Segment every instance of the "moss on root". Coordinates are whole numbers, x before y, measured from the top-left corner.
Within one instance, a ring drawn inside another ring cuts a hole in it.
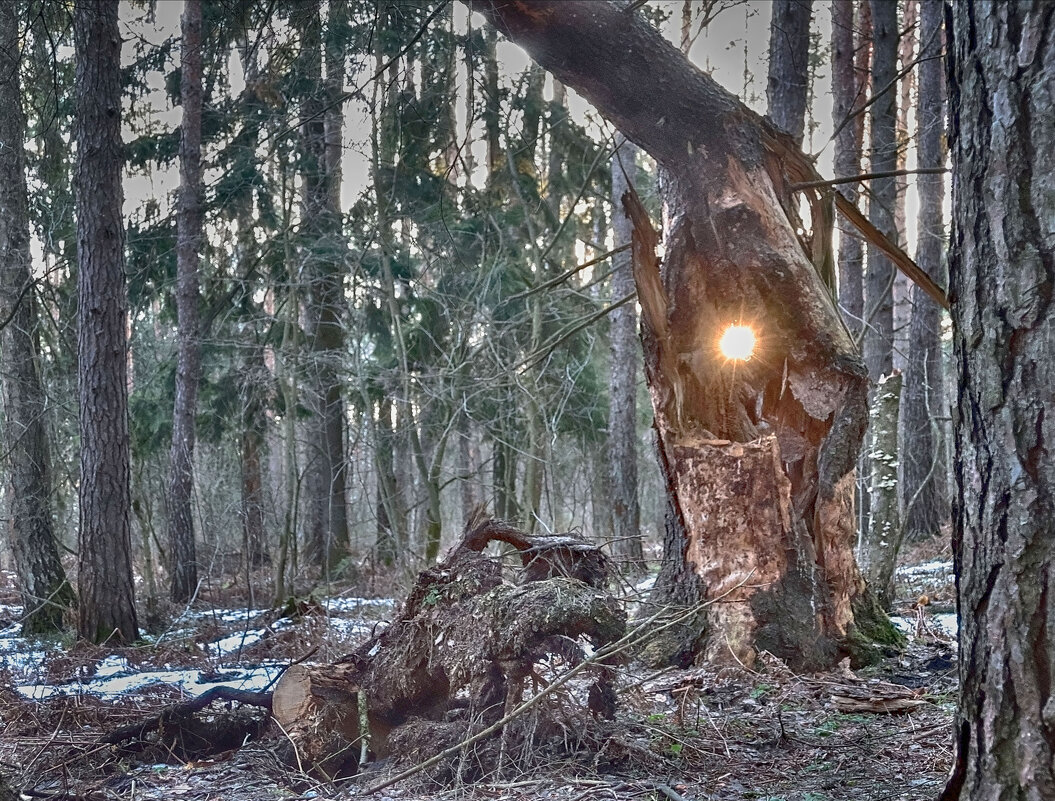
[[[896,627],[871,590],[867,588],[851,602],[854,620],[847,634],[845,647],[851,660],[851,666],[857,668],[875,664],[892,650],[899,650],[905,646],[906,639],[903,633]]]

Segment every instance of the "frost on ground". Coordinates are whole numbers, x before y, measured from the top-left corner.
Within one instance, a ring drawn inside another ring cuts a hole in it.
[[[513,752],[493,771],[480,776],[464,752],[371,799],[478,799],[669,798],[665,788],[690,801],[771,797],[794,801],[906,801],[937,796],[949,768],[951,719],[955,705],[956,652],[928,607],[912,612],[909,592],[900,593],[910,644],[872,669],[795,676],[777,660],[763,659],[752,671],[736,667],[646,671],[632,660],[616,668],[617,705],[614,720],[585,718],[547,733],[530,761]],[[356,797],[424,754],[425,743],[406,743],[384,763],[366,765],[364,773],[338,785],[323,782],[278,757],[286,739],[274,724],[266,724],[253,739],[207,758],[189,759],[103,743],[108,733],[149,720],[164,710],[217,686],[256,690],[265,688],[285,664],[328,664],[353,651],[397,615],[393,601],[345,598],[301,601],[280,612],[239,609],[195,610],[172,622],[169,630],[134,649],[30,642],[18,636],[16,607],[0,608],[0,769],[25,796],[106,799],[222,798],[226,801],[268,801],[287,798],[344,799]],[[532,693],[552,682],[561,665],[542,665],[526,684]],[[210,720],[224,721],[241,712],[236,703],[209,706]],[[906,707],[896,714],[874,711],[893,692]],[[942,570],[903,571],[899,578],[923,575],[943,580]],[[858,712],[839,711],[846,700],[859,705]],[[570,703],[561,693],[553,694],[553,704]]]

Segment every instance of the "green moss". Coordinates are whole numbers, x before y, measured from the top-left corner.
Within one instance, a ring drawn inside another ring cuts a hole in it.
[[[870,589],[866,590],[851,602],[855,621],[848,632],[845,645],[851,659],[851,667],[858,668],[874,664],[885,656],[884,651],[891,649],[900,650],[906,643],[906,638],[895,626]]]

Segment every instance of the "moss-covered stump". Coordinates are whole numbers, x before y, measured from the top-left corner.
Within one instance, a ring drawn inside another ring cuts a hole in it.
[[[447,741],[451,731],[469,730],[496,722],[522,700],[528,678],[536,681],[539,662],[573,666],[585,660],[584,644],[597,648],[623,637],[626,617],[619,603],[604,588],[607,565],[599,549],[572,536],[530,538],[507,525],[484,520],[470,525],[465,537],[442,564],[421,573],[393,624],[334,665],[292,667],[275,687],[273,713],[294,746],[291,762],[329,778],[355,773],[362,756],[403,758],[407,738],[399,731],[410,724],[417,734],[412,741],[424,742],[420,727],[436,726],[436,741]],[[522,584],[504,583],[500,563],[481,554],[491,539],[513,544],[522,555]],[[607,667],[600,665],[586,670],[592,683],[584,700],[594,714],[611,713],[614,696]]]

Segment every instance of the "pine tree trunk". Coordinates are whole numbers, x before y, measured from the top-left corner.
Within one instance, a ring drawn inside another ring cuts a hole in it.
[[[185,0],[182,20],[180,174],[179,203],[177,214],[177,278],[176,295],[178,348],[168,491],[168,531],[170,546],[170,598],[177,603],[187,602],[196,592],[199,584],[192,508],[196,410],[201,368],[199,309],[199,263],[202,243],[201,174],[201,136],[203,99],[202,76],[202,0]]]
[[[610,313],[610,356],[608,445],[609,451],[609,496],[612,512],[612,550],[622,569],[631,574],[640,573],[644,567],[638,494],[636,396],[641,356],[635,305],[628,302]],[[615,248],[631,242],[633,227],[621,208],[621,200],[628,187],[637,181],[636,157],[638,150],[632,143],[624,141],[611,160],[613,214],[612,218],[613,242]],[[615,255],[611,282],[612,296],[617,301],[635,290],[629,252]]]
[[[679,562],[667,575],[695,574],[708,599],[723,599],[706,610],[711,631],[702,657],[748,663],[765,648],[800,668],[831,666],[844,654],[853,621],[852,604],[863,589],[853,558],[852,470],[865,424],[865,372],[825,285],[807,257],[781,199],[791,195],[776,152],[798,164],[795,145],[695,68],[648,23],[612,4],[569,0],[512,4],[494,0],[472,4],[565,84],[577,90],[658,162],[670,177],[664,191],[671,213],[662,266],[654,253],[659,240],[635,194],[623,199],[634,218],[634,272],[642,311],[646,376],[651,390],[670,509],[671,544]],[[749,362],[726,361],[716,345],[731,323],[751,324],[758,332],[758,351]],[[664,588],[669,598],[686,587],[677,581]],[[658,121],[655,98],[666,98]]]
[[[122,217],[121,50],[117,0],[75,4],[73,23],[76,59],[74,136],[78,146],[75,185],[78,250],[78,384],[81,447],[79,497],[80,511],[78,574],[80,637],[91,641],[130,642],[138,637],[131,561],[127,360],[127,303],[124,270],[124,226]]]
[[[0,3],[0,76],[0,123],[0,175],[0,323],[3,327],[0,384],[3,395],[3,440],[9,526],[6,533],[20,587],[23,610],[23,633],[28,635],[58,631],[64,627],[64,617],[73,604],[74,596],[61,563],[52,522],[52,482],[46,421],[47,405],[41,379],[37,338],[37,305],[31,270],[30,236],[24,143],[26,125],[20,96],[17,3]]]
[[[941,343],[941,308],[917,288],[914,292],[908,358],[901,409],[901,441],[912,445],[902,451],[900,487],[907,539],[917,539],[936,534],[949,518],[949,507],[943,419],[947,416]],[[944,93],[943,66],[938,56],[943,49],[941,0],[921,0],[920,27],[921,56],[917,118],[918,167],[937,168],[944,166],[943,129],[943,109]],[[939,175],[919,175],[917,181],[919,199],[917,264],[941,285],[948,284],[943,261],[944,236],[943,215],[944,176]]]
[[[955,357],[959,372],[955,433],[956,502],[953,541],[958,594],[960,699],[954,771],[942,800],[1017,799],[1031,801],[1055,798],[1055,591],[1053,587],[1055,498],[1055,419],[1052,394],[1055,383],[1055,259],[1051,253],[1055,234],[1055,103],[1055,4],[1041,3],[953,3],[949,100],[952,112],[953,228],[949,260]]]
[[[897,168],[896,122],[897,92],[896,80],[898,35],[897,20],[897,3],[892,0],[870,0],[873,31],[872,72],[871,77],[874,101],[871,108],[871,127],[870,172],[890,172]],[[863,341],[863,354],[870,378],[873,382],[892,371],[894,266],[876,247],[869,247],[864,289],[865,327]],[[892,241],[896,241],[894,214],[896,187],[895,178],[873,179],[870,183],[869,221]]]
[[[805,115],[809,82],[810,23],[812,14],[812,0],[774,0],[772,4],[772,16],[770,26],[769,59],[767,90],[768,116],[778,128],[790,134],[798,146],[802,145],[805,127]]]
[[[852,116],[863,105],[868,69],[859,72],[855,55],[867,62],[868,47],[864,46],[869,39],[862,36],[863,41],[855,41],[854,0],[833,0],[832,45],[833,122],[837,129],[835,140],[834,167],[835,178],[861,174],[863,115]],[[839,219],[839,301],[845,323],[854,338],[859,341],[864,313],[863,286],[863,246],[859,235],[847,221]],[[856,205],[858,194],[856,184],[848,183],[835,188]],[[857,5],[861,15],[870,19],[868,1],[864,0]]]

